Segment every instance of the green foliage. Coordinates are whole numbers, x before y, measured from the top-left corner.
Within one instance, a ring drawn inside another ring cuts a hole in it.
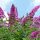
[[[1,27],[0,30],[0,40],[30,40],[30,36],[31,32],[36,30],[38,29],[34,28],[30,29],[29,25],[30,27],[30,23],[27,23],[23,26],[18,23],[16,23],[16,24],[10,27]],[[38,40],[40,40],[39,38]],[[33,39],[32,38],[32,40],[33,40]]]

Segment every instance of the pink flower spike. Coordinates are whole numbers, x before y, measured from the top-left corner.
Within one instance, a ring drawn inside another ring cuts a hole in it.
[[[4,17],[4,13],[1,7],[0,8],[0,18]]]
[[[39,9],[40,5],[37,6],[33,8],[35,9],[32,9],[32,10],[29,14],[30,17],[33,17],[34,16],[36,11]]]
[[[21,20],[21,24],[24,25],[30,18],[28,15],[27,17],[23,17]]]
[[[18,15],[17,8],[12,4],[9,16],[9,21],[10,25],[15,23],[15,20],[18,20]]]
[[[16,20],[18,17],[18,15],[17,8],[12,4],[10,12],[10,15],[13,14]]]
[[[24,25],[27,21],[27,17],[21,19],[21,24]]]

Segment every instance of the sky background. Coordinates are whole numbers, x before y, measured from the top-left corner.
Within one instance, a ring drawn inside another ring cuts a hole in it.
[[[28,12],[29,13],[35,6],[40,5],[40,0],[5,0],[7,1],[3,0],[0,0],[0,7],[2,7],[2,8],[5,12],[9,12],[11,5],[13,4],[17,7],[18,13],[18,17],[26,16]],[[35,16],[39,16],[40,14],[40,7],[39,9],[35,14]]]

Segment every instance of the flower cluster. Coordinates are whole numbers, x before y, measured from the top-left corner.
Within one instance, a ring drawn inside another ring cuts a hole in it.
[[[7,14],[9,18],[9,20],[5,20],[8,21],[8,23],[5,22],[5,21],[4,22],[2,22],[3,24],[2,26],[8,26],[9,28],[11,28],[11,26],[16,26],[16,28],[15,29],[16,31],[15,31],[15,34],[17,34],[18,38],[21,40],[22,38],[25,38],[29,34],[31,38],[38,38],[39,35],[40,35],[40,16],[39,17],[33,17],[35,15],[35,13],[40,8],[40,5],[39,5],[33,8],[29,14],[28,16],[22,18],[18,18],[18,12],[17,12],[17,8],[12,4],[11,9],[10,9],[10,12]],[[2,8],[0,8],[0,20],[6,17],[6,16],[4,15],[5,13],[3,12]],[[32,28],[37,28],[37,30],[35,31],[33,30],[32,32],[30,28],[32,27]],[[29,30],[27,31],[27,29],[30,29],[30,31]],[[29,32],[32,34],[29,34]],[[0,24],[1,24],[1,21]],[[14,29],[13,29],[12,32]],[[18,22],[16,23],[16,22]],[[17,24],[17,23],[19,23]],[[16,25],[15,24],[16,24]],[[20,25],[19,25],[20,24]],[[21,30],[21,31],[20,30]],[[31,31],[31,32],[30,31]],[[28,33],[28,34],[27,34]],[[21,38],[22,37],[22,38]],[[21,38],[21,39],[20,39]]]
[[[31,37],[33,38],[37,38],[39,33],[40,33],[40,31],[35,31],[31,33]]]

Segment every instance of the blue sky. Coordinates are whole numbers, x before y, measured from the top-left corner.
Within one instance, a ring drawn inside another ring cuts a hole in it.
[[[40,2],[36,0],[8,0],[10,1],[6,0],[7,1],[3,0],[5,1],[0,1],[0,5],[4,10],[5,11],[9,12],[7,11],[9,11],[12,4],[14,4],[17,8],[18,12],[18,16],[21,17],[24,15],[25,17],[27,12],[28,13],[35,7],[33,6],[40,5]],[[39,16],[40,14],[40,9],[36,12],[35,16]]]

